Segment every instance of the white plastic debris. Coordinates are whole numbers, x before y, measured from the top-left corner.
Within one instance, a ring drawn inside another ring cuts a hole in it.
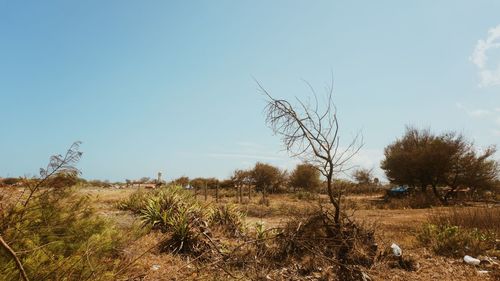
[[[403,256],[402,255],[402,250],[397,244],[393,243],[390,247],[392,250],[393,254],[397,257]]]
[[[468,255],[465,255],[463,259],[465,263],[472,265],[478,265],[480,264],[480,260],[472,257]]]
[[[480,275],[488,274],[490,272],[486,270],[479,270],[476,272]]]
[[[153,264],[155,265],[152,265],[151,269],[155,271],[159,270],[160,269],[160,265],[159,265]]]

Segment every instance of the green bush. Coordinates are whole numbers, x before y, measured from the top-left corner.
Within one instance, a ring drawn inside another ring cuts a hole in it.
[[[477,255],[484,254],[488,251],[494,249],[495,245],[495,234],[487,231],[481,231],[475,228],[473,229],[466,229],[458,226],[436,225],[428,223],[424,225],[417,237],[420,242],[424,245],[431,248],[434,252],[440,255],[457,257],[461,257],[465,255]]]

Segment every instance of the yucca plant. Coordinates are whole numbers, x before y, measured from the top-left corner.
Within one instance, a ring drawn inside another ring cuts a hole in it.
[[[180,205],[178,211],[172,214],[167,220],[170,237],[163,247],[163,249],[167,249],[175,253],[182,253],[191,254],[197,256],[204,252],[208,247],[208,243],[206,240],[209,235],[208,224],[206,220],[206,213],[204,213],[195,205],[188,206]]]
[[[170,210],[166,210],[162,209],[162,205],[160,201],[156,198],[152,198],[147,201],[147,205],[141,211],[140,217],[144,225],[150,225],[152,228],[165,230],[167,225],[167,221],[169,214],[168,214]]]
[[[237,236],[242,235],[245,229],[244,218],[244,214],[237,209],[235,205],[230,204],[228,205],[224,205],[216,207],[211,210],[209,220],[211,225],[218,226],[222,227],[227,232],[232,235]]]
[[[130,195],[127,199],[121,201],[117,203],[117,208],[121,210],[128,210],[133,212],[137,214],[140,214],[142,210],[145,206],[147,204],[147,200],[151,197],[151,194],[141,190],[138,190]]]

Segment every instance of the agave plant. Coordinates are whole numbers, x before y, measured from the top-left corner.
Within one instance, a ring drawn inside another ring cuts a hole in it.
[[[240,235],[244,232],[245,228],[244,219],[244,214],[237,210],[236,206],[232,205],[222,205],[211,210],[209,219],[211,224],[217,226],[221,226],[227,230],[227,231],[233,235]]]
[[[167,224],[165,224],[168,215],[167,210],[162,209],[161,202],[155,198],[149,198],[146,205],[140,212],[140,217],[144,225],[149,225],[155,228],[161,228]]]
[[[170,231],[171,236],[166,246],[173,252],[180,253],[188,253],[197,255],[202,253],[207,243],[205,239],[208,235],[208,224],[205,219],[206,215],[199,209],[197,205],[180,205],[178,211],[172,214],[168,219],[169,233]]]

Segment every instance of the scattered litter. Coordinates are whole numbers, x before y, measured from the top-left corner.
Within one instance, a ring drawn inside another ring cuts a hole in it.
[[[465,255],[463,259],[465,263],[472,265],[478,265],[480,264],[480,260],[472,257],[468,255]]]
[[[481,275],[486,274],[488,274],[490,272],[486,270],[478,270],[477,273]]]
[[[160,265],[155,265],[157,264],[153,265],[152,265],[151,269],[155,271],[156,271],[160,269]]]
[[[403,256],[402,255],[402,250],[397,244],[393,243],[390,247],[392,250],[393,254],[397,257]]]

